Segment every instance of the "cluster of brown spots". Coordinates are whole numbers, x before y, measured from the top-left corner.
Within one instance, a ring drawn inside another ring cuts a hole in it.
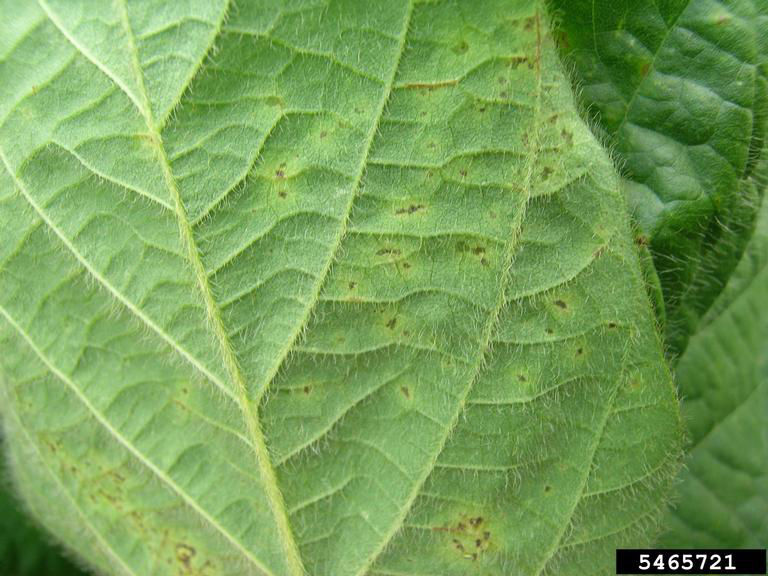
[[[201,558],[194,559],[198,556],[197,551],[193,546],[185,543],[177,543],[175,549],[175,558],[179,565],[179,575],[198,576],[208,576],[214,568],[213,564],[208,559],[201,563]]]
[[[507,66],[511,68],[516,68],[521,64],[529,61],[527,56],[520,56],[509,59]]]
[[[572,145],[573,141],[573,137],[571,132],[563,128],[560,134],[563,139],[568,145]]]
[[[549,167],[550,166],[545,166],[543,169],[541,174],[542,180],[546,180],[552,175],[554,171],[553,168]]]
[[[548,327],[548,328],[545,329],[545,333],[549,335],[555,334],[553,329]]]
[[[527,377],[523,374],[519,374],[518,376],[518,380],[521,382],[525,382],[527,381]]]
[[[558,307],[564,310],[568,308],[567,304],[564,300],[560,299],[556,300],[555,300],[554,304]]]
[[[463,558],[474,561],[478,559],[479,555],[487,550],[489,546],[491,537],[491,533],[485,524],[485,519],[481,516],[475,516],[471,517],[464,517],[454,525],[442,526],[433,527],[433,531],[446,532],[452,535],[451,541],[453,548],[461,553]]]
[[[354,281],[350,281],[348,284],[349,289],[352,290],[353,290],[357,287],[357,283]]]
[[[319,135],[320,140],[321,139],[323,139],[327,136],[327,132],[325,131],[321,131]]]
[[[108,474],[117,484],[121,484],[125,481],[125,477],[117,471],[115,470],[111,470]]]
[[[381,256],[393,256],[400,255],[402,251],[396,248],[391,248],[387,247],[381,249],[376,252],[376,255]]]
[[[401,386],[400,390],[404,397],[409,400],[411,399],[411,394],[410,389],[406,386]]]
[[[556,123],[559,117],[559,114],[555,113],[556,114],[552,114],[548,119],[548,121],[551,125],[552,124]]]
[[[390,329],[391,330],[395,328],[397,322],[397,318],[396,317],[393,317],[386,323],[386,327]]]
[[[196,554],[196,549],[190,545],[182,543],[178,543],[176,546],[176,558],[187,570],[191,569],[192,560]]]
[[[395,215],[402,215],[407,214],[409,215],[420,211],[425,209],[427,207],[423,204],[410,204],[407,208],[403,208],[396,210]]]
[[[305,395],[309,395],[311,393],[312,389],[313,388],[309,385],[305,385],[302,389],[302,390]]]

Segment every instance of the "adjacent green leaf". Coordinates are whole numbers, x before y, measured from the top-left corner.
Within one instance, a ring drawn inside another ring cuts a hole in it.
[[[677,404],[661,351],[619,182],[610,161],[578,116],[557,58],[542,5],[531,0],[462,2],[257,1],[209,2],[2,1],[0,27],[0,297],[0,366],[8,382],[2,409],[20,490],[54,533],[100,572],[127,574],[417,575],[610,573],[615,546],[649,541],[677,466],[680,432]]]
[[[692,337],[689,348],[679,361],[676,378],[685,399],[683,406],[690,430],[691,446],[679,491],[679,502],[669,514],[661,544],[670,547],[762,547],[768,540],[768,388],[768,203],[764,202],[754,236],[726,289],[703,321],[704,327]]]
[[[698,323],[728,280],[752,232],[754,218],[765,184],[754,181],[754,169],[763,150],[768,114],[768,3],[764,0],[673,0],[664,2],[627,0],[552,0],[560,14],[561,48],[574,67],[574,77],[596,129],[612,147],[625,175],[625,187],[637,221],[644,235],[648,237],[663,288],[667,321],[666,344],[673,356],[681,353]]]

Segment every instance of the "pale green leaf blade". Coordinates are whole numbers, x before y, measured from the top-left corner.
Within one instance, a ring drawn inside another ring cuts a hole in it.
[[[133,573],[172,573],[181,567],[215,574],[336,575],[397,571],[545,573],[594,558],[603,570],[613,543],[647,538],[676,464],[679,433],[676,399],[665,367],[616,175],[608,159],[577,115],[554,51],[545,13],[537,2],[426,3],[333,1],[285,7],[272,2],[238,5],[219,28],[187,87],[171,74],[162,94],[184,92],[166,123],[139,38],[153,7],[131,2],[121,6],[136,82],[129,84],[118,49],[94,43],[89,29],[41,10],[5,24],[16,40],[0,63],[0,73],[25,89],[2,93],[0,215],[0,311],[9,403],[5,410],[74,503],[74,512]],[[456,548],[449,531],[465,517],[481,535],[476,551]],[[50,53],[38,66],[21,66],[40,45]],[[609,512],[622,520],[618,533],[602,523]],[[466,492],[457,506],[449,490]],[[54,529],[71,542],[66,526]]]
[[[56,574],[60,576],[80,576],[84,572],[70,561],[72,552],[69,559],[64,557],[63,550],[45,530],[30,518],[33,513],[28,503],[21,503],[18,486],[13,486],[8,469],[11,465],[6,460],[0,468],[0,572],[17,576],[38,576],[42,574]],[[7,429],[2,436],[7,437]]]

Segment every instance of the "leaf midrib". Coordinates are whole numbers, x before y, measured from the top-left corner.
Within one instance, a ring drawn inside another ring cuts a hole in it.
[[[248,392],[248,384],[239,363],[222,318],[221,311],[214,297],[186,210],[165,149],[159,127],[154,120],[134,37],[129,20],[125,0],[119,0],[122,21],[129,44],[134,72],[146,106],[146,123],[162,169],[165,182],[173,201],[181,237],[186,248],[196,281],[204,301],[207,313],[220,349],[225,368],[237,390],[238,402],[249,435],[265,493],[275,524],[286,564],[291,574],[301,576],[304,570],[298,547],[292,533],[286,509],[260,423],[257,407],[258,403],[251,404]]]
[[[304,571],[296,543],[291,532],[286,510],[263,435],[257,412],[248,400],[247,385],[223,324],[220,311],[213,297],[185,208],[163,144],[159,126],[154,119],[139,60],[133,32],[128,18],[125,0],[118,0],[122,25],[130,48],[133,71],[141,92],[140,99],[115,75],[73,37],[66,30],[42,0],[38,0],[40,6],[56,27],[69,42],[127,95],[144,120],[161,167],[166,185],[173,201],[177,222],[207,313],[220,347],[225,368],[237,391],[235,400],[240,408],[247,428],[267,499],[273,516],[287,565],[294,576],[301,576]],[[22,189],[23,195],[45,222],[67,246],[92,275],[135,314],[158,333],[164,335],[163,331],[132,303],[118,292],[89,264],[28,194],[24,194]],[[195,510],[228,539],[237,543],[240,550],[261,570],[265,570],[264,566],[225,530],[199,507],[194,506]],[[166,482],[171,480],[142,456],[141,461]],[[119,442],[121,438],[105,419],[98,419]],[[4,155],[0,157],[19,187],[20,183],[11,169]],[[201,367],[198,361],[190,354],[184,355],[197,366]],[[173,343],[174,349],[180,350],[180,346],[166,335],[166,340]],[[228,395],[233,396],[232,391],[222,385]],[[87,400],[82,395],[78,393],[78,399]],[[218,31],[211,41],[212,45],[218,35]]]

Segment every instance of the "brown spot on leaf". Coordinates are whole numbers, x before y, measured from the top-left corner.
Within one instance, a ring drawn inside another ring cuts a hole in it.
[[[451,49],[454,53],[458,55],[466,53],[469,49],[469,46],[466,40],[462,40],[462,41],[452,47]]]
[[[426,208],[425,204],[410,204],[407,208],[403,208],[399,209],[395,212],[396,215],[411,214],[418,212]]]
[[[402,251],[396,248],[382,248],[376,252],[376,255],[380,256],[389,255],[400,255]]]
[[[196,549],[190,545],[182,543],[178,543],[176,546],[176,558],[187,570],[191,569],[191,564],[192,560],[196,554]]]

